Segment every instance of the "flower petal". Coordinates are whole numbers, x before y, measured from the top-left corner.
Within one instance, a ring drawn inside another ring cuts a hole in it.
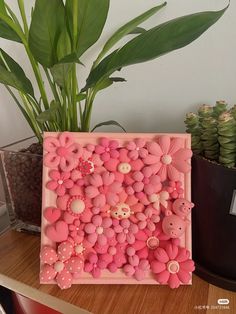
[[[159,157],[159,161],[160,160],[160,156],[164,155],[163,154],[162,150],[159,144],[153,141],[152,142],[148,142],[147,144],[147,148],[150,154],[155,156]]]
[[[166,284],[168,282],[170,275],[170,274],[167,270],[163,270],[163,271],[155,275],[156,280],[161,284]]]
[[[163,248],[159,248],[159,247],[154,251],[154,255],[157,260],[163,263],[167,263],[169,261],[169,257],[166,251]]]
[[[60,145],[59,140],[53,137],[48,137],[44,139],[44,141],[43,145],[44,149],[48,152],[55,152],[56,150]]]
[[[186,270],[180,269],[178,273],[177,274],[177,275],[179,279],[182,283],[186,284],[190,281],[191,277],[191,274],[190,273],[185,271]]]
[[[170,148],[168,154],[171,155],[175,154],[178,150],[184,146],[184,140],[180,138],[175,138],[173,139],[172,140],[170,146]]]
[[[169,136],[165,135],[162,136],[161,135],[158,139],[158,142],[162,151],[162,154],[165,155],[169,153],[170,143],[171,141]]]
[[[176,257],[178,253],[178,247],[174,245],[168,244],[166,247],[166,252],[168,255],[170,260],[174,260]]]
[[[175,289],[173,288],[178,288],[180,285],[180,281],[177,275],[178,274],[170,274],[169,281],[168,279],[168,283],[170,287],[170,288]]]
[[[151,269],[155,274],[160,273],[165,270],[166,270],[166,266],[165,263],[160,262],[156,260],[154,260],[153,262],[152,260],[150,267],[151,265]]]

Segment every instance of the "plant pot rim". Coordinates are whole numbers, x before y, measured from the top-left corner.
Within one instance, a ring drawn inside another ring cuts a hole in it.
[[[209,164],[209,166],[213,168],[215,167],[219,167],[223,169],[223,168],[227,171],[231,171],[229,172],[235,171],[236,173],[236,167],[231,167],[233,168],[226,167],[226,166],[221,164],[216,161],[215,161],[208,159],[205,157],[201,155],[197,154],[194,153],[193,156],[195,158],[203,161]]]

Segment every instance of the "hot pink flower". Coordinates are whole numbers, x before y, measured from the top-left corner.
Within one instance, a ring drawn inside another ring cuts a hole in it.
[[[100,144],[95,146],[95,153],[96,153],[102,156],[101,157],[102,161],[107,161],[111,158],[118,158],[119,154],[118,150],[117,149],[119,145],[119,143],[115,140],[110,140],[107,138],[101,138],[100,140]]]
[[[119,220],[115,219],[113,219],[113,222],[114,230],[117,235],[116,237],[118,242],[122,244],[123,243],[128,242],[126,243],[133,244],[135,241],[135,235],[138,231],[138,229],[137,225],[131,222],[130,220],[126,219]]]
[[[70,223],[68,227],[69,229],[69,235],[73,240],[73,241],[77,243],[81,243],[83,241],[84,235],[84,225],[79,219],[75,219],[71,225]]]
[[[150,231],[150,230],[146,228],[143,230],[139,230],[135,235],[135,242],[132,246],[136,251],[136,253],[139,257],[141,259],[148,259],[150,262],[153,258],[153,254],[154,250],[160,246],[165,246],[170,238],[171,237],[169,237],[163,233],[161,225],[162,222],[158,222],[154,231]]]
[[[48,182],[47,181],[46,187],[51,190],[56,192],[57,195],[62,196],[66,193],[66,189],[69,189],[73,187],[74,183],[70,178],[70,172],[61,172],[56,170],[52,170],[49,172],[49,176],[52,180]]]
[[[64,210],[64,219],[68,225],[73,223],[75,219],[80,219],[83,223],[89,222],[92,216],[91,207],[92,206],[90,200],[84,196],[83,189],[80,187],[75,185],[72,189],[69,190],[69,194],[67,194],[63,196],[57,198],[56,203],[59,209],[60,208],[63,212]]]
[[[149,154],[144,160],[145,164],[150,166],[153,172],[154,173],[159,175],[162,182],[169,178],[170,180],[177,181],[180,179],[180,174],[189,172],[191,170],[191,166],[188,161],[192,154],[192,150],[184,148],[184,141],[179,138],[174,138],[172,139],[168,136],[159,136],[157,143],[153,141],[146,144]]]
[[[131,247],[129,247],[128,249],[127,247],[128,262],[123,268],[124,271],[126,275],[130,277],[133,276],[134,276],[135,279],[139,281],[143,280],[147,275],[150,268],[150,265],[148,261],[149,260],[141,259],[135,254],[135,250]]]
[[[78,162],[78,158],[82,156],[83,148],[79,144],[75,143],[72,135],[68,131],[60,134],[58,139],[50,136],[45,138],[44,143],[44,149],[46,153],[44,157],[44,163],[46,167],[53,168],[60,166],[62,171],[70,171],[75,168]]]
[[[71,243],[67,241],[68,242],[63,242],[57,247],[57,252],[52,248],[48,246],[45,246],[41,249],[40,258],[43,265],[40,272],[40,281],[47,283],[55,279],[58,285],[62,289],[66,289],[71,287],[72,283],[72,279],[79,277],[83,269],[84,264],[82,259],[78,257],[72,257],[73,251],[73,247]]]
[[[95,173],[89,176],[88,179],[89,184],[85,189],[85,193],[88,198],[92,199],[92,204],[93,202],[94,207],[102,208],[106,203],[112,206],[116,205],[116,204],[119,200],[118,194],[122,191],[122,187],[120,182],[115,181],[115,175],[106,171],[101,174],[99,174]]]
[[[84,267],[84,271],[90,273],[95,278],[99,278],[101,274],[101,270],[105,269],[107,265],[107,262],[98,255],[95,253],[89,253],[85,262]]]
[[[171,198],[175,199],[179,198],[183,198],[184,191],[182,187],[182,183],[179,181],[169,181],[167,187],[166,185],[165,190],[169,193]]]
[[[143,139],[139,138],[129,142],[126,146],[127,149],[129,150],[128,157],[133,160],[137,160],[140,156],[140,158],[144,158],[147,157],[148,153],[147,149],[145,148],[144,147],[146,143],[147,142]]]
[[[147,208],[143,211],[145,212],[140,212],[136,214],[136,217],[138,221],[137,223],[140,230],[147,228],[148,229],[152,232],[154,231],[156,227],[156,223],[157,223],[160,221],[160,217],[157,211],[156,211],[151,208]]]
[[[108,241],[108,239],[113,237],[114,235],[114,231],[111,227],[112,225],[112,221],[110,218],[106,217],[102,218],[102,217],[98,215],[94,215],[96,216],[93,216],[91,222],[86,224],[84,228],[84,230],[87,234],[86,238],[90,243],[94,245],[96,242],[100,245],[106,245]]]
[[[151,195],[160,191],[162,187],[162,185],[160,181],[160,177],[157,175],[153,175],[150,167],[144,167],[141,171],[137,171],[132,174],[132,178],[136,181],[135,182],[132,186],[132,189],[129,188],[127,191],[128,194],[137,193],[135,194],[140,200],[147,195]]]
[[[168,244],[165,249],[161,248],[157,248],[154,253],[155,260],[151,261],[151,269],[155,275],[157,281],[162,284],[168,284],[172,288],[178,288],[181,283],[187,284],[191,278],[191,272],[195,270],[194,263],[190,258],[190,253],[187,249],[179,247],[176,245]]]

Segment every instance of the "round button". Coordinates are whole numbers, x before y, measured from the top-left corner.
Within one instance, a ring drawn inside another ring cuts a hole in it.
[[[60,261],[57,261],[54,265],[54,270],[57,272],[61,272],[64,268],[64,263]]]
[[[172,274],[174,274],[178,272],[180,267],[178,262],[173,260],[171,261],[169,261],[167,265],[167,270]]]
[[[154,236],[150,237],[147,239],[147,244],[148,248],[152,250],[156,249],[159,245],[159,239]]]
[[[128,163],[120,163],[118,166],[118,171],[121,173],[126,174],[130,172],[131,170],[131,165]]]
[[[85,204],[83,200],[77,199],[72,201],[70,206],[71,210],[74,214],[80,214],[84,211],[85,207]]]
[[[169,155],[163,155],[161,158],[162,163],[167,164],[165,165],[171,164],[172,160],[172,157]]]

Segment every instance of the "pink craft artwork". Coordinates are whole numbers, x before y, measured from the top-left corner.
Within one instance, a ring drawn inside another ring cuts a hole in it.
[[[194,263],[191,258],[191,211],[194,206],[190,199],[191,143],[189,134],[134,134],[76,133],[65,132],[61,133],[44,133],[43,188],[40,269],[40,284],[56,284],[62,289],[70,288],[74,284],[153,284],[168,285],[172,288],[177,288],[181,285],[191,285]]]

